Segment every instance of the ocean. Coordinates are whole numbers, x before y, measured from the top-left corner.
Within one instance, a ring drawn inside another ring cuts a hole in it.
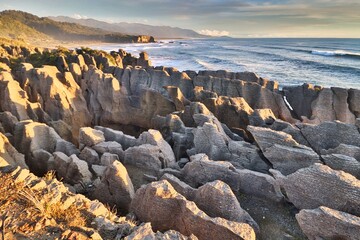
[[[259,76],[278,81],[281,86],[300,85],[304,83],[309,83],[326,87],[360,88],[360,39],[244,39],[221,38],[215,39],[169,40],[165,40],[150,44],[111,44],[92,46],[94,48],[108,51],[117,50],[121,48],[137,56],[142,50],[147,52],[154,66],[164,66],[175,67],[181,71],[188,70],[225,70],[234,72],[249,71],[257,73]]]

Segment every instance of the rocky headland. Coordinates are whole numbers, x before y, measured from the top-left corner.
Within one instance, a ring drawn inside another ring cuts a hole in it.
[[[258,76],[252,72],[202,71],[180,71],[167,67],[153,67],[146,53],[141,53],[139,59],[122,50],[109,53],[84,48],[75,50],[61,48],[53,50],[8,44],[1,44],[0,51],[0,168],[1,173],[0,200],[0,231],[5,239],[216,239],[360,239],[360,89],[324,88],[307,84],[279,89],[278,83]]]

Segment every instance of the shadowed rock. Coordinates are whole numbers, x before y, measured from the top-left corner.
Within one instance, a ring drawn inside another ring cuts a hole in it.
[[[134,190],[132,182],[125,167],[119,161],[115,161],[108,165],[104,173],[100,178],[100,181],[94,181],[94,189],[90,193],[91,197],[99,200],[112,206],[116,206],[120,210],[124,212],[128,212],[131,201],[134,196]]]

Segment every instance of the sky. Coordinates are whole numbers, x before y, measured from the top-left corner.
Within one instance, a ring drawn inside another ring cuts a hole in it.
[[[136,22],[153,25],[164,25],[192,29],[203,34],[214,35],[228,35],[234,37],[329,37],[360,38],[360,0],[253,0],[134,0],[14,0],[0,0],[0,10],[13,9],[29,12],[39,16],[67,16],[79,18],[92,18],[109,22]]]

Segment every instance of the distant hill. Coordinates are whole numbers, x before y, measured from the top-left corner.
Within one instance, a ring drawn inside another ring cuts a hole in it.
[[[52,39],[64,41],[79,41],[83,40],[90,41],[117,42],[150,42],[155,40],[152,37],[148,36],[129,35],[97,28],[89,27],[74,23],[62,22],[55,21],[49,18],[43,17],[41,18],[31,14],[21,11],[7,10],[0,13],[0,36],[14,38],[22,38],[26,40],[30,40],[35,38],[48,40]]]
[[[90,19],[77,19],[69,17],[63,16],[56,17],[48,17],[51,19],[57,21],[64,22],[75,23],[90,27],[102,29],[108,31],[124,33],[128,34],[135,35],[141,34],[154,36],[156,38],[198,38],[207,37],[209,36],[202,35],[192,30],[166,26],[155,26],[137,23],[129,23],[125,22],[115,23],[109,23],[89,18]]]

